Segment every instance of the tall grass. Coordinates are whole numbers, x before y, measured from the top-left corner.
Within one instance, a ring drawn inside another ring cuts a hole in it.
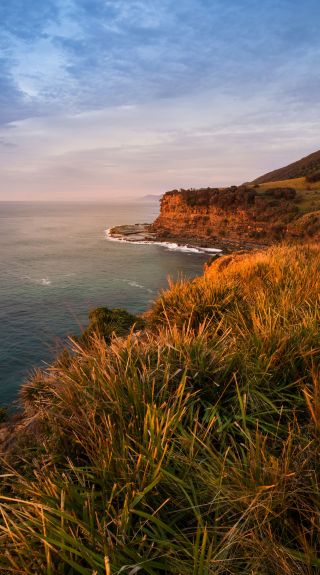
[[[59,362],[45,372],[38,371],[21,389],[22,419],[4,459],[0,500],[0,571],[4,573],[39,574],[170,574],[180,575],[243,574],[266,575],[320,573],[320,492],[319,469],[320,393],[319,383],[320,351],[320,249],[316,246],[281,247],[258,253],[221,258],[209,268],[204,276],[191,282],[180,281],[161,294],[146,317],[147,327],[136,334],[134,327],[127,337],[113,337],[108,344],[98,333],[85,342],[74,342],[68,362]]]

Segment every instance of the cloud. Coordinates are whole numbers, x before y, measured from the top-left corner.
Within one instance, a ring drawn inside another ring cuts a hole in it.
[[[307,153],[317,148],[320,121],[315,122],[310,109],[302,119],[299,109],[286,114],[283,106],[271,115],[268,108],[276,109],[270,97],[243,99],[234,108],[234,99],[207,94],[203,94],[196,99],[162,100],[148,104],[107,108],[73,115],[37,118],[17,122],[11,125],[9,142],[17,147],[11,159],[6,158],[2,167],[2,180],[6,189],[18,189],[28,199],[99,198],[105,198],[122,195],[136,195],[147,190],[162,191],[176,187],[232,184],[252,179],[267,168],[288,163],[299,157],[301,148]]]
[[[269,157],[274,167],[318,147],[316,133],[319,127],[319,81],[318,66],[320,47],[317,25],[320,9],[317,0],[267,0],[261,4],[253,0],[189,0],[173,3],[168,0],[56,0],[39,3],[29,0],[12,0],[0,6],[0,130],[2,141],[0,159],[2,182],[17,194],[51,195],[76,194],[80,187],[84,193],[111,194],[113,189],[134,193],[141,186],[152,191],[180,185],[201,185],[241,180],[264,171]]]

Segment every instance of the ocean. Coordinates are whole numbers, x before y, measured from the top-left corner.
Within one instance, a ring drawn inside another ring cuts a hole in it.
[[[88,322],[88,311],[100,306],[122,307],[132,312],[141,312],[147,309],[156,297],[160,289],[166,287],[168,277],[193,277],[200,274],[209,255],[184,251],[173,245],[166,247],[150,244],[135,244],[107,240],[106,229],[118,224],[152,222],[158,214],[158,202],[113,203],[1,202],[0,208],[0,405],[6,405],[15,400],[20,386],[33,368],[44,366],[53,359],[59,347],[68,335],[79,334]]]

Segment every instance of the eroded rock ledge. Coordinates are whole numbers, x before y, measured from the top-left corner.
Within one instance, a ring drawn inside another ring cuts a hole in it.
[[[218,238],[212,240],[199,237],[195,234],[191,236],[162,233],[157,233],[153,231],[154,224],[134,224],[130,225],[121,225],[110,228],[107,232],[108,239],[136,243],[151,243],[175,244],[178,246],[183,246],[190,249],[202,248],[204,250],[221,252],[225,253],[229,253],[240,250],[250,250],[263,247],[263,245],[251,242],[230,240],[226,239]]]

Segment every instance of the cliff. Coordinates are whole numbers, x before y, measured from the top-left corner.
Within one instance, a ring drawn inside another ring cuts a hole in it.
[[[251,185],[233,186],[225,189],[211,188],[196,190],[175,190],[168,192],[162,197],[160,215],[149,229],[161,239],[172,238],[172,239],[197,241],[204,244],[211,244],[215,242],[246,245],[267,244],[284,239],[305,238],[320,239],[320,192],[312,190],[303,191],[284,185],[279,182],[277,186],[270,187]]]

